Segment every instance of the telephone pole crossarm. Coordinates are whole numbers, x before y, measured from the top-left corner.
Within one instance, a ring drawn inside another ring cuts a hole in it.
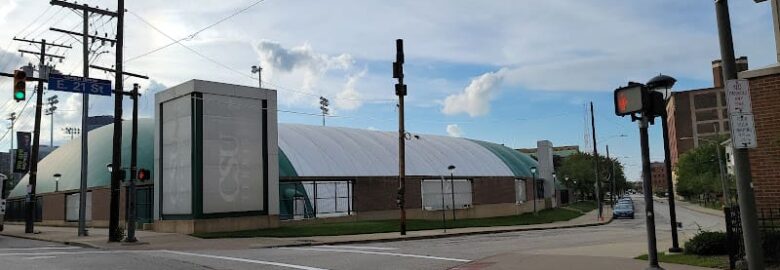
[[[89,67],[100,70],[108,72],[114,73],[117,72],[113,69],[99,66],[95,65],[90,65]],[[133,73],[128,72],[124,72],[121,74],[128,76],[144,79],[149,79],[149,77],[144,75],[141,75]]]
[[[110,38],[87,34],[86,36],[91,39],[96,40],[104,41],[112,43],[116,43],[116,40]],[[71,35],[82,36],[85,34],[76,32],[51,27],[50,30],[53,31],[67,34]]]
[[[94,13],[107,16],[116,17],[118,16],[117,12],[112,11],[89,6],[85,4],[81,5],[74,3],[56,0],[52,0],[49,4],[68,8],[80,10],[86,10],[87,12]]]

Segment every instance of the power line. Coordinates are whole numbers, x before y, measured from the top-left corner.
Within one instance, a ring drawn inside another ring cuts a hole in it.
[[[173,38],[164,33],[136,14],[131,11],[127,11],[132,14],[153,28],[173,41],[170,43],[147,52],[137,56],[130,58],[124,61],[127,63],[133,61],[137,59],[151,54],[161,50],[185,40],[191,40],[204,31],[213,27],[238,15],[265,1],[263,0],[257,0],[251,4],[237,11],[232,14],[217,21],[201,29],[194,32],[186,37],[178,39]]]

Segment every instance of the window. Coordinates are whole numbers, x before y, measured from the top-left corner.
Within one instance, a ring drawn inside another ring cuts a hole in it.
[[[352,215],[352,202],[353,197],[352,188],[353,183],[350,181],[338,181],[306,181],[284,182],[280,183],[280,219],[299,219],[321,217],[331,217]]]
[[[423,180],[422,183],[421,188],[423,207],[424,210],[433,211],[447,209],[453,209],[453,200],[454,202],[454,209],[464,209],[471,208],[472,202],[472,183],[470,180],[462,179],[456,179],[452,180],[446,179],[439,179],[437,180]],[[453,190],[453,184],[454,186],[454,193]]]
[[[524,202],[527,201],[526,190],[526,182],[523,180],[519,179],[515,179],[515,185],[516,203],[519,204]]]
[[[79,221],[79,207],[80,193],[75,193],[66,195],[66,221]],[[85,220],[91,220],[92,215],[92,191],[87,191],[86,196]]]

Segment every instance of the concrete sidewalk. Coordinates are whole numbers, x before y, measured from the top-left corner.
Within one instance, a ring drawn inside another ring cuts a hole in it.
[[[0,235],[53,242],[102,249],[133,249],[154,250],[158,249],[177,250],[222,249],[237,249],[283,247],[298,246],[346,244],[440,238],[468,235],[537,230],[545,230],[603,225],[611,222],[611,209],[604,207],[604,220],[598,221],[597,216],[597,209],[579,217],[568,221],[541,224],[513,226],[481,227],[448,229],[446,233],[440,230],[409,231],[404,237],[397,233],[385,233],[333,236],[277,238],[268,237],[246,238],[203,239],[187,235],[171,233],[162,233],[147,231],[137,231],[136,236],[140,241],[136,243],[108,243],[108,230],[104,228],[89,228],[89,236],[83,237],[78,237],[76,227],[57,227],[39,226],[35,227],[36,234],[24,234],[24,225],[5,225],[5,229]]]
[[[451,270],[508,270],[521,269],[517,267],[522,265],[522,269],[549,270],[569,269],[592,270],[606,270],[645,269],[648,265],[647,261],[615,257],[586,256],[568,255],[547,255],[514,253],[506,253],[472,262],[450,269]],[[661,267],[667,270],[702,270],[711,268],[706,268],[683,265],[661,263]],[[568,267],[562,267],[563,264]]]

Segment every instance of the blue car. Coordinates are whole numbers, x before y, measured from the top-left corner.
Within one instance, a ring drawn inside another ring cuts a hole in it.
[[[624,217],[634,219],[634,210],[633,206],[634,205],[621,203],[616,205],[613,211],[613,217],[614,219],[618,219]]]

